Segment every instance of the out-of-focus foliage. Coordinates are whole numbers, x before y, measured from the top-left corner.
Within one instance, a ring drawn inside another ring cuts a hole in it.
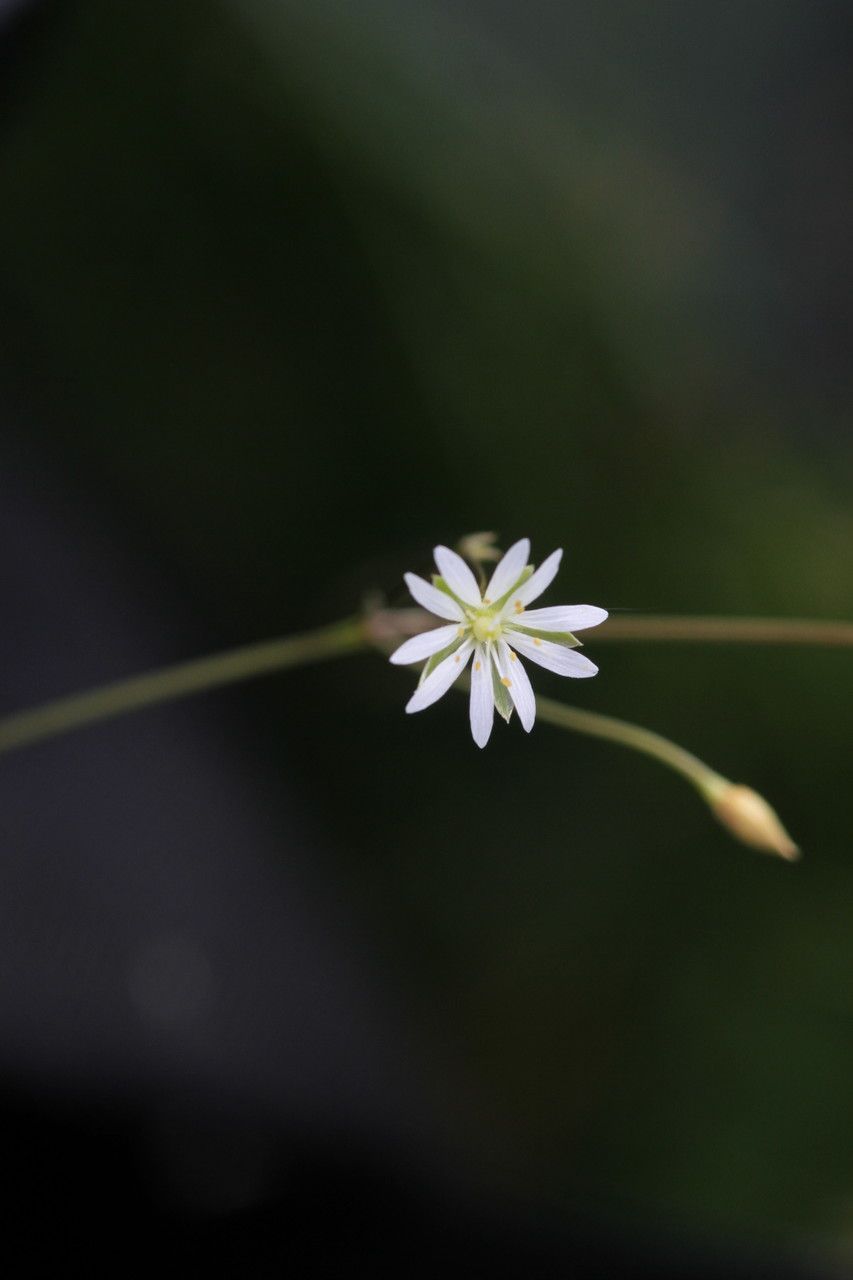
[[[741,240],[710,176],[716,151],[700,134],[715,106],[734,130],[723,87],[698,86],[651,55],[636,74],[690,100],[677,146],[619,92],[618,61],[609,112],[601,86],[582,111],[556,75],[515,68],[499,40],[423,4],[166,0],[137,5],[96,0],[70,8],[41,45],[0,150],[0,291],[15,325],[0,359],[33,404],[31,438],[121,537],[145,551],[223,644],[343,615],[374,585],[399,601],[401,571],[426,569],[430,545],[484,527],[532,537],[537,555],[565,546],[560,598],[642,610],[853,616],[853,511],[849,480],[849,386],[816,361],[760,364],[768,344],[733,339],[772,319],[779,295],[802,318],[811,295],[793,302],[782,274],[770,296],[760,216]],[[454,698],[415,720],[402,715],[410,677],[367,658],[245,692],[258,720],[258,741],[337,837],[335,877],[376,926],[377,955],[443,1061],[450,1049],[466,1084],[457,1125],[473,1164],[557,1201],[576,1192],[706,1224],[845,1233],[853,1200],[853,870],[848,780],[853,654],[594,645],[601,677],[580,687],[542,678],[544,691],[655,726],[769,797],[806,854],[794,869],[733,846],[681,784],[645,761],[540,726],[528,741],[514,724],[479,755]],[[750,4],[749,48],[761,57],[760,16],[785,11],[790,74],[808,75],[816,55],[793,37],[831,28],[832,5],[773,5]],[[792,186],[809,182],[797,158],[839,131],[788,99],[784,118],[799,141],[790,163]],[[665,6],[677,49],[701,65],[694,6]],[[757,179],[725,196],[775,208]],[[612,5],[623,24],[648,6]]]

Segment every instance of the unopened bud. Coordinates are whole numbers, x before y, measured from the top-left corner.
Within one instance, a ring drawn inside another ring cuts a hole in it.
[[[773,808],[756,792],[745,785],[735,784],[720,779],[719,784],[707,789],[706,794],[715,816],[737,839],[750,846],[765,852],[773,853],[789,861],[797,860],[801,852],[791,839]]]
[[[459,553],[466,559],[475,564],[483,562],[495,562],[501,559],[501,551],[494,545],[498,536],[495,532],[484,531],[470,534],[465,536],[458,541],[457,546]]]

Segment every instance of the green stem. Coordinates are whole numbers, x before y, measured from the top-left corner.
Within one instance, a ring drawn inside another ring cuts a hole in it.
[[[566,729],[607,740],[651,756],[680,774],[695,786],[717,819],[738,840],[765,853],[772,853],[788,861],[797,861],[801,852],[783,826],[777,814],[760,795],[747,786],[734,784],[708,767],[697,757],[658,734],[621,720],[597,713],[583,711],[545,698],[537,698],[537,718]]]
[[[803,619],[658,615],[618,615],[611,617],[590,635],[590,642],[606,641],[725,642],[817,645],[844,647],[853,646],[853,622]]]
[[[126,713],[178,699],[200,691],[373,647],[384,647],[363,620],[355,617],[306,634],[258,643],[218,655],[190,661],[51,702],[0,720],[0,753]],[[853,623],[787,619],[656,616],[611,617],[595,634],[595,640],[729,641],[837,645],[853,645]],[[548,699],[537,699],[539,719],[573,731],[612,741],[658,759],[692,782],[705,796],[726,780],[693,755],[658,734],[612,717],[570,707]]]
[[[5,752],[133,711],[175,700],[203,690],[235,683],[272,672],[327,659],[370,648],[363,620],[355,617],[308,633],[254,644],[224,653],[194,660],[110,684],[91,691],[63,698],[0,720],[0,753]]]
[[[705,798],[722,785],[728,785],[728,781],[694,755],[661,735],[628,722],[599,713],[584,711],[537,695],[537,718],[562,728],[610,741],[652,757],[679,773],[694,785]]]
[[[353,618],[305,634],[254,644],[232,651],[183,663],[54,701],[0,720],[0,754],[103,720],[265,674],[372,648],[386,651],[394,635],[394,618],[377,613],[370,619]],[[765,801],[747,788],[734,786],[692,754],[657,734],[616,718],[563,705],[546,698],[538,698],[539,719],[572,731],[608,740],[650,756],[669,766],[696,786],[718,817],[740,840],[790,859],[799,855],[797,849]]]
[[[612,742],[656,759],[681,775],[697,788],[704,799],[709,800],[722,789],[730,785],[728,780],[705,764],[701,759],[659,734],[623,720],[600,713],[586,711],[537,695],[536,700],[536,719],[568,730]],[[459,693],[470,692],[470,678],[465,673],[453,686]]]

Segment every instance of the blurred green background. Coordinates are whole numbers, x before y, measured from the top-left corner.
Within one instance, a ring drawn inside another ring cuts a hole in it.
[[[567,552],[552,601],[590,601],[615,610],[853,617],[850,413],[852,28],[844,5],[757,1],[736,6],[443,4],[156,0],[143,6],[94,2],[54,7],[6,90],[7,123],[0,148],[0,298],[8,323],[0,359],[3,378],[31,407],[27,448],[49,460],[98,525],[143,558],[217,648],[344,616],[374,587],[403,604],[402,571],[427,571],[431,546],[483,527]],[[470,1176],[563,1206],[582,1197],[639,1217],[743,1234],[847,1240],[853,1226],[853,879],[849,768],[853,657],[843,651],[601,644],[586,640],[601,676],[572,687],[537,670],[538,690],[657,728],[772,800],[806,856],[793,868],[735,846],[681,782],[641,758],[540,725],[531,738],[499,725],[485,755],[470,743],[463,701],[451,697],[420,718],[401,714],[412,677],[367,656],[230,694],[254,751],[275,766],[331,837],[330,880],[370,925],[378,967],[419,1028],[429,1071],[448,1082],[450,1141]]]

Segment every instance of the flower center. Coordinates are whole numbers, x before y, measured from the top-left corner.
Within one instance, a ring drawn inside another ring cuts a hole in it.
[[[482,643],[498,639],[501,633],[500,621],[490,612],[475,615],[472,620],[472,632],[477,642]]]

